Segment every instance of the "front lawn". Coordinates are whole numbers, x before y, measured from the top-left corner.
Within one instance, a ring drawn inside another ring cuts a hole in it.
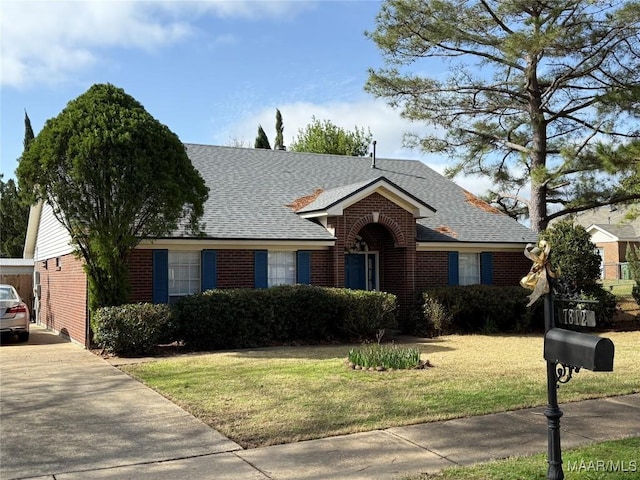
[[[142,381],[236,442],[248,448],[383,428],[546,405],[546,365],[542,356],[543,346],[542,335],[516,336],[441,336],[414,344],[434,367],[417,370],[371,372],[348,369],[345,362],[350,346],[281,347],[188,355],[120,367]],[[579,372],[570,383],[561,386],[558,394],[560,403],[583,399],[640,392],[640,331],[604,333],[615,343],[614,373]]]
[[[562,451],[564,480],[587,480],[591,479],[626,480],[637,478],[640,473],[640,438],[630,438],[621,440],[601,442],[578,448]],[[404,480],[545,480],[547,476],[547,453],[528,457],[518,457],[461,468],[450,468],[435,474],[425,474],[407,477]]]

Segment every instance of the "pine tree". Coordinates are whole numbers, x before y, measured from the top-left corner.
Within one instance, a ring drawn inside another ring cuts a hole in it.
[[[640,192],[620,189],[620,176],[628,176],[634,165],[626,163],[614,173],[607,172],[607,165],[595,152],[599,145],[609,145],[614,150],[637,138],[640,113],[640,2],[636,0],[613,2],[607,0],[523,1],[385,0],[377,17],[375,31],[366,33],[379,47],[385,60],[385,67],[370,71],[366,90],[400,110],[403,117],[427,125],[426,134],[405,136],[405,142],[429,152],[446,154],[455,160],[446,172],[451,178],[459,173],[489,177],[494,185],[487,197],[513,216],[528,215],[533,231],[543,231],[551,219],[601,206],[627,202],[640,198]],[[429,64],[420,63],[428,59],[441,63],[446,71],[431,70]]]

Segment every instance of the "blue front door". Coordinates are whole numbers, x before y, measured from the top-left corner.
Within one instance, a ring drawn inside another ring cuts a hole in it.
[[[347,254],[345,257],[345,287],[350,289],[367,290],[367,280],[366,255],[362,254]]]

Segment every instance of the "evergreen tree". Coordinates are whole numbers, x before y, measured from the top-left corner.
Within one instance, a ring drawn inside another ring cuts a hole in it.
[[[29,117],[25,109],[25,115],[24,120],[25,130],[23,144],[23,152],[27,150],[29,146],[35,137],[31,124]]]
[[[18,187],[13,179],[9,179],[6,183],[2,180],[2,176],[0,173],[0,256],[4,257],[17,258],[22,257],[23,253],[28,221],[29,209],[29,205],[22,200],[22,196]],[[34,133],[27,112],[25,111],[24,123],[25,129],[23,143],[23,155],[28,149],[34,138]]]
[[[543,231],[551,219],[600,206],[631,201],[640,198],[640,192],[620,189],[620,176],[627,176],[631,167],[627,162],[615,173],[610,172],[602,158],[593,154],[600,144],[615,149],[638,137],[640,106],[640,2],[636,0],[613,2],[608,0],[508,1],[385,0],[377,17],[375,31],[367,33],[384,54],[386,66],[378,70],[370,70],[366,90],[402,110],[402,117],[431,126],[426,136],[410,135],[405,140],[425,151],[449,154],[456,161],[446,172],[450,177],[460,173],[488,176],[495,186],[488,196],[511,215],[527,214],[533,231]],[[437,71],[430,73],[429,67],[420,63],[425,59],[435,59],[447,67],[447,74]],[[521,195],[523,191],[530,190],[529,199]],[[410,71],[427,72],[424,76]]]
[[[264,130],[260,124],[258,128],[258,133],[255,141],[254,148],[259,149],[271,149],[271,147],[267,136]]]
[[[0,257],[17,258],[21,258],[23,255],[24,243],[26,234],[29,211],[29,206],[25,204],[21,201],[19,191],[13,179],[9,179],[6,183],[2,180],[2,175],[0,174],[0,252]]]
[[[275,124],[276,132],[276,136],[274,144],[274,150],[280,150],[283,146],[284,148],[283,131],[284,129],[282,116],[280,111],[278,108],[276,111],[276,126]]]
[[[140,103],[121,89],[109,84],[98,84],[70,102],[58,116],[48,121],[24,154],[16,173],[23,193],[29,195],[31,201],[42,200],[49,204],[56,218],[68,232],[78,255],[82,257],[89,282],[90,308],[118,305],[127,301],[129,288],[128,263],[130,251],[143,239],[163,237],[177,230],[178,226],[197,234],[202,231],[200,221],[209,190],[199,173],[193,166],[180,139],[167,127],[151,116]]]

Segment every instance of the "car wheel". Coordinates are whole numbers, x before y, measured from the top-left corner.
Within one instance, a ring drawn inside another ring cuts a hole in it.
[[[19,333],[18,334],[18,340],[21,342],[27,342],[29,339],[29,332],[21,332]]]

